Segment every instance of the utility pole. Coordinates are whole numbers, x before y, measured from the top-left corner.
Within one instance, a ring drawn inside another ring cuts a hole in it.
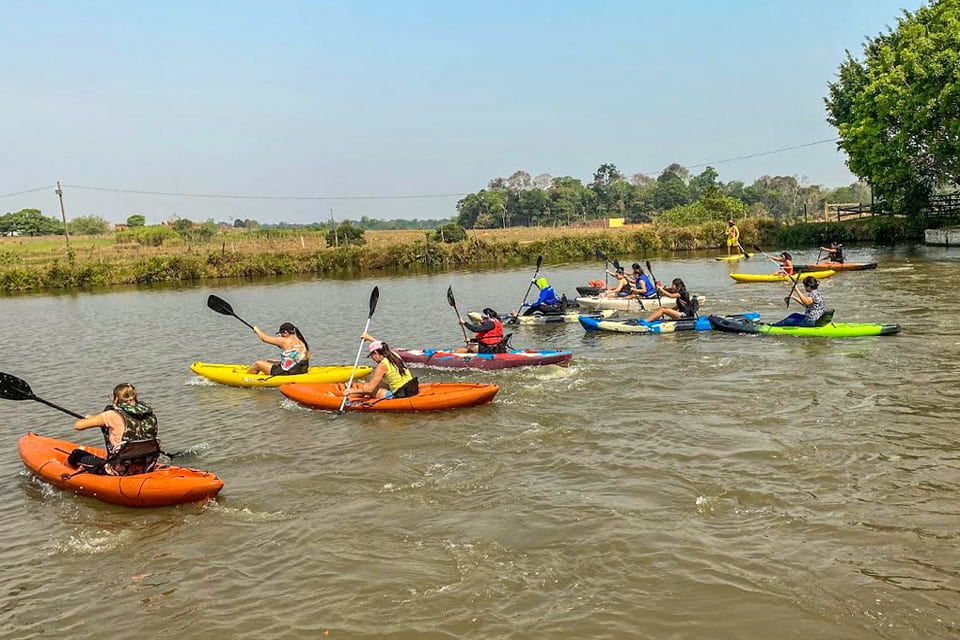
[[[63,201],[63,194],[59,179],[57,182],[57,188],[55,192],[58,195],[64,228],[68,258],[71,253],[69,234]]]
[[[334,216],[332,207],[330,208],[331,226],[334,232],[335,236],[335,245],[337,248],[339,247],[338,234],[335,224]]]

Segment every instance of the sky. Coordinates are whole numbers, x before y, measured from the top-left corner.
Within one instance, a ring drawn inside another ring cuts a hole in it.
[[[140,212],[155,224],[175,214],[195,220],[253,218],[263,222],[311,222],[331,218],[441,218],[453,216],[457,199],[517,170],[590,180],[600,164],[612,162],[624,173],[656,174],[673,161],[689,166],[713,162],[722,179],[750,182],[760,175],[794,175],[814,184],[838,186],[854,180],[834,142],[732,162],[717,161],[835,138],[837,132],[826,122],[823,99],[847,48],[859,57],[864,39],[895,25],[903,9],[916,10],[918,0],[716,0],[549,2],[315,2],[273,1],[57,2],[0,0],[0,87],[0,213],[29,207],[60,214],[53,189],[3,196],[62,182],[68,217],[94,214],[115,222]],[[299,197],[303,199],[210,198],[92,190],[80,187],[169,193]]]

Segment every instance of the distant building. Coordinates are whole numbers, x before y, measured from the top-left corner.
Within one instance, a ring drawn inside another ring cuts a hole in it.
[[[15,230],[13,231],[2,232],[2,236],[7,237],[17,237],[21,235],[18,231]]]
[[[115,223],[114,228],[115,226],[115,231],[124,231],[129,229],[129,225],[125,223]]]

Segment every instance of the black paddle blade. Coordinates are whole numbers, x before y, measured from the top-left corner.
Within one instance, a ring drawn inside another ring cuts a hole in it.
[[[207,306],[212,310],[220,314],[234,316],[236,315],[233,310],[231,305],[223,299],[215,295],[210,294],[207,300]]]
[[[613,262],[613,264],[616,270],[622,269],[621,268],[621,266],[618,260],[619,259],[614,259]]]
[[[595,253],[598,259],[602,260],[605,262],[609,261],[608,260],[607,256],[597,248],[595,248]]]
[[[375,286],[372,291],[370,296],[369,305],[369,313],[368,318],[372,317],[375,311],[379,298],[379,290],[378,286]]]
[[[539,255],[537,259],[536,267],[536,271],[539,272],[540,269],[542,264],[543,259],[543,255]]]
[[[448,304],[452,307],[456,308],[456,303],[454,295],[452,290],[452,286],[448,286],[447,297]]]
[[[17,377],[6,373],[0,372],[0,398],[19,401],[24,400],[33,400],[35,397],[28,383]]]

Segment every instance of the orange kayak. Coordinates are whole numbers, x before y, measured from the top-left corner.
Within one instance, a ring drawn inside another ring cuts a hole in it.
[[[409,398],[357,401],[345,405],[344,410],[357,411],[431,411],[474,406],[490,402],[499,390],[498,386],[491,384],[453,383],[420,383],[418,394]],[[314,408],[334,411],[339,410],[343,395],[343,385],[335,384],[284,384],[279,388],[283,394],[301,404]]]
[[[76,469],[67,465],[66,460],[72,450],[79,447],[101,457],[105,456],[104,450],[29,433],[19,439],[19,451],[24,464],[38,477],[62,489],[73,491],[79,494],[96,498],[105,502],[132,507],[156,507],[213,499],[223,487],[223,482],[212,473],[186,468],[159,464],[151,473],[126,476],[108,476],[83,473],[66,480],[61,475],[75,473]]]

